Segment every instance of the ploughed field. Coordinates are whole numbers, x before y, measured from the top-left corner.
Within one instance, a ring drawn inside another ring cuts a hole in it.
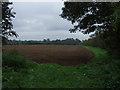
[[[76,65],[82,63],[86,63],[90,61],[90,59],[94,57],[96,55],[93,52],[81,46],[73,45],[5,45],[7,46],[3,46],[3,51],[6,51],[4,52],[9,51],[15,49],[23,56],[27,57],[39,63],[56,63],[62,65]]]

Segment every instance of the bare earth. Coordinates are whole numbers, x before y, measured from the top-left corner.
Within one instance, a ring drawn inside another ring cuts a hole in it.
[[[87,49],[83,47],[75,45],[5,45],[7,46],[3,46],[4,51],[8,51],[14,49],[18,50],[20,53],[20,54],[33,60],[39,63],[56,63],[62,65],[76,65],[82,63],[86,63],[90,61],[90,59],[94,57],[95,55],[94,53]]]

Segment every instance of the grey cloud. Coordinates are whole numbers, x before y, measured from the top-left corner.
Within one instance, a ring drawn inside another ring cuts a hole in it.
[[[16,11],[16,18],[13,20],[14,30],[16,30],[19,35],[20,36],[16,39],[25,40],[25,39],[28,40],[32,39],[40,40],[45,38],[56,39],[75,38],[84,39],[90,38],[89,37],[88,35],[84,35],[80,33],[71,33],[67,30],[73,27],[70,22],[67,21],[62,19],[59,15],[61,13],[62,3],[58,2],[42,3],[31,3],[15,2],[13,8],[14,6],[14,11]],[[13,37],[12,39],[14,39]]]

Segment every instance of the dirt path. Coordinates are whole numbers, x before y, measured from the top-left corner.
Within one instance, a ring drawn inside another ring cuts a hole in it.
[[[4,49],[4,51],[8,51],[13,49],[17,49],[20,53],[20,54],[29,58],[39,63],[56,63],[62,65],[76,65],[81,63],[85,63],[89,62],[89,60],[95,56],[94,53],[89,50],[85,48],[80,46],[70,45],[10,45],[12,46],[8,45],[3,47]]]

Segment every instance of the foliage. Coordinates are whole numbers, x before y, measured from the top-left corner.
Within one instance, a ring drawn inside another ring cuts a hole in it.
[[[18,40],[20,41],[16,40],[9,40],[7,44],[14,45],[19,45],[17,44],[22,45],[22,44],[27,45],[39,44],[43,44],[56,45],[80,45],[81,41],[80,40],[76,38],[77,39],[70,38],[68,38],[64,40],[57,39],[55,40],[45,39],[42,41],[38,40],[40,41],[31,40],[27,41],[28,40],[22,41]]]
[[[3,55],[2,59],[3,58],[2,62],[3,68],[4,66],[7,67],[5,66],[13,68],[15,70],[23,68],[27,68],[30,64],[26,65],[28,63],[26,58],[22,56],[20,56],[17,50],[13,50],[9,52],[4,52]],[[29,61],[30,63],[30,60]]]
[[[7,45],[8,43],[8,39],[6,37],[2,37],[2,45]]]
[[[104,49],[106,48],[104,40],[99,37],[101,36],[97,36],[95,37],[89,38],[88,40],[84,40],[80,43],[83,45],[88,46],[96,47]]]
[[[11,29],[13,29],[12,18],[15,18],[15,14],[17,14],[11,10],[14,9],[9,6],[10,4],[11,6],[12,2],[2,2],[2,36],[6,37],[11,36],[16,36],[17,37],[18,36],[16,32]]]
[[[74,24],[74,28],[69,30],[72,32],[74,32],[78,30],[84,33],[84,34],[88,34],[92,32],[93,32],[92,36],[100,37],[103,42],[104,46],[109,52],[112,55],[119,58],[120,54],[120,41],[120,30],[119,32],[120,26],[119,28],[120,22],[120,2],[90,2],[86,3],[76,2],[65,2],[64,5],[63,9],[62,7],[62,12],[61,17],[70,21]],[[94,39],[93,40],[94,42]],[[99,40],[98,41],[99,43]]]
[[[120,75],[120,60],[115,60],[110,57],[110,59],[108,56],[106,51],[99,48],[95,48],[88,46],[84,46],[87,48],[93,51],[96,55],[96,57],[92,59],[92,61],[87,64],[82,64],[75,66],[63,66],[56,64],[48,63],[50,64],[38,64],[32,61],[28,60],[30,62],[25,64],[27,65],[31,62],[31,63],[33,67],[29,66],[31,68],[22,68],[16,71],[10,67],[6,66],[3,66],[3,88],[106,88],[119,89],[120,84],[119,77],[120,79],[119,73]]]
[[[96,68],[100,70],[101,74],[102,75],[99,75],[102,81],[103,80],[104,80],[104,84],[103,82],[104,88],[110,88],[114,90],[116,89],[120,89],[120,79],[119,81],[120,75],[119,77],[120,71],[120,59],[115,59],[114,57],[110,56],[109,55],[105,50],[102,50],[98,48],[95,48],[88,46],[85,47],[91,50],[96,53],[96,57],[94,58],[93,59],[92,65],[95,65]]]
[[[120,46],[119,48],[120,44],[120,41],[119,43],[120,39],[120,30],[119,32],[120,28],[119,26],[120,24],[120,2],[118,3],[114,3],[112,6],[114,10],[113,16],[115,21],[114,22],[112,26],[113,27],[111,31],[110,30],[108,34],[111,36],[108,36],[108,37],[104,35],[104,38],[107,38],[106,41],[107,44],[109,45],[107,49],[108,49],[108,51],[112,54],[114,54],[114,56],[119,58],[120,54],[119,50],[120,52]]]
[[[81,2],[83,3],[79,2],[64,2],[64,7],[62,9],[62,14],[60,16],[63,18],[68,20],[69,22],[70,20],[73,25],[74,23],[74,28],[69,30],[72,32],[75,32],[77,30],[81,31],[86,34],[88,34],[92,32],[96,32],[94,33],[97,34],[101,33],[105,30],[107,29],[107,31],[110,27],[112,22],[112,18],[111,16],[113,13],[113,9],[111,9],[111,7],[108,2],[103,3],[101,2]],[[97,24],[102,24],[100,25],[95,25]]]

